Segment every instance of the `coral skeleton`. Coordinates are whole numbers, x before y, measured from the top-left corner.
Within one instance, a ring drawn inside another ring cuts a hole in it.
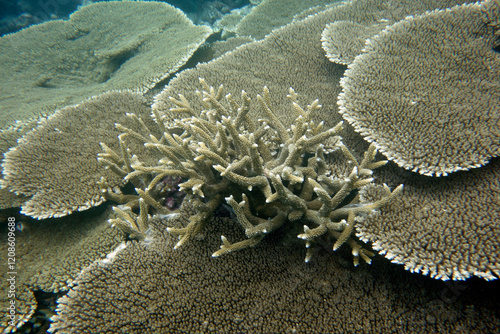
[[[376,150],[372,144],[359,163],[344,145],[339,135],[343,123],[326,129],[323,122],[314,122],[313,115],[321,106],[316,100],[304,108],[300,106],[297,95],[291,87],[287,96],[291,101],[291,111],[297,116],[288,130],[272,109],[267,86],[256,99],[263,118],[255,120],[249,116],[252,100],[243,90],[238,102],[229,93],[224,97],[222,85],[216,90],[200,78],[203,91],[197,93],[202,100],[203,110],[197,113],[184,96],[169,99],[176,105],[170,110],[190,117],[178,119],[173,126],[167,128],[158,112],[153,115],[162,134],[161,138],[156,138],[140,119],[133,115],[128,115],[141,125],[145,133],[139,133],[117,124],[123,133],[120,137],[121,155],[104,146],[99,158],[103,164],[135,185],[138,196],[128,201],[131,209],[139,207],[139,214],[116,208],[117,218],[113,220],[113,224],[137,235],[144,234],[147,227],[148,211],[154,210],[162,215],[169,211],[161,197],[165,178],[183,179],[178,190],[187,194],[185,198],[195,209],[196,214],[190,216],[185,227],[169,227],[168,232],[179,237],[176,248],[181,246],[200,232],[220,205],[228,204],[248,238],[241,241],[230,241],[223,235],[221,248],[213,253],[214,257],[257,245],[266,235],[288,224],[303,224],[303,232],[296,237],[304,240],[307,248],[305,262],[310,261],[312,254],[312,245],[326,233],[335,239],[333,251],[345,244],[351,246],[355,265],[359,264],[359,258],[370,264],[373,253],[365,249],[352,238],[356,221],[385,205],[402,190],[402,184],[392,191],[384,184],[384,197],[372,203],[359,203],[359,196],[346,203],[360,189],[373,182],[372,169],[384,165],[387,161],[374,161]],[[153,166],[146,166],[128,152],[125,141],[128,136],[143,141],[146,148],[164,156]],[[338,150],[353,166],[349,175],[334,176],[324,156]],[[108,197],[125,196],[108,190]]]

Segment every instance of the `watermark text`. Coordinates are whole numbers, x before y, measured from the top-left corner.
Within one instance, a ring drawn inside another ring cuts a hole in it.
[[[7,247],[7,272],[6,279],[8,283],[7,296],[9,303],[7,308],[9,321],[9,326],[15,326],[16,304],[16,279],[17,275],[16,262],[16,222],[14,217],[9,217],[8,220]]]

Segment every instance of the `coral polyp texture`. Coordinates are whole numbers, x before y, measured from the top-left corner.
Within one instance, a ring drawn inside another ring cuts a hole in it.
[[[162,2],[150,1],[106,1],[83,6],[66,20],[52,20],[0,38],[0,75],[6,79],[0,82],[1,100],[0,127],[11,124],[16,120],[24,121],[41,113],[51,113],[56,109],[78,103],[82,100],[112,90],[123,90],[127,89],[144,93],[160,81],[179,70],[213,31],[208,27],[194,25],[181,10]]]
[[[98,182],[102,176],[106,176],[109,188],[122,186],[122,180],[113,173],[102,170],[94,157],[100,149],[98,142],[103,142],[108,146],[115,149],[119,147],[116,137],[120,132],[112,128],[115,122],[121,122],[132,127],[136,124],[128,124],[129,118],[124,115],[132,111],[139,115],[147,115],[151,112],[140,94],[127,91],[111,91],[86,100],[76,105],[66,107],[39,121],[38,126],[18,140],[18,145],[7,152],[2,163],[3,173],[2,187],[27,199],[21,206],[21,213],[39,219],[62,217],[77,211],[84,211],[103,202]]]
[[[222,244],[213,257],[256,245],[268,234],[282,227],[303,226],[303,231],[297,237],[306,241],[306,263],[312,256],[312,246],[320,235],[330,234],[335,240],[333,247],[334,251],[346,242],[351,248],[356,266],[360,257],[369,264],[372,253],[359,245],[351,236],[357,220],[386,204],[401,191],[402,185],[391,192],[387,186],[383,187],[384,196],[375,202],[359,203],[356,191],[373,182],[372,169],[382,165],[387,161],[374,162],[376,151],[372,145],[359,163],[342,143],[338,134],[342,127],[342,122],[331,128],[324,129],[323,124],[314,122],[310,117],[321,107],[316,100],[303,109],[299,104],[296,92],[291,88],[288,97],[291,101],[290,113],[296,115],[290,129],[286,128],[270,107],[270,97],[267,87],[256,99],[264,118],[253,120],[249,113],[252,100],[243,90],[239,102],[229,94],[224,97],[222,85],[216,90],[200,78],[204,90],[198,94],[202,98],[204,109],[200,112],[195,111],[184,96],[169,99],[176,105],[170,112],[187,113],[191,117],[179,119],[175,124],[176,129],[165,127],[160,114],[155,112],[156,122],[163,134],[161,139],[149,134],[153,132],[143,127],[147,134],[142,134],[119,125],[116,126],[123,131],[121,142],[124,147],[126,136],[142,140],[146,148],[163,154],[157,165],[147,167],[123,148],[121,157],[108,151],[101,155],[104,163],[123,175],[136,186],[139,199],[139,214],[116,208],[118,218],[111,222],[136,236],[146,235],[148,214],[152,209],[167,214],[168,209],[158,194],[162,193],[163,180],[168,177],[179,177],[186,181],[179,184],[179,189],[196,209],[197,213],[191,216],[185,227],[168,227],[170,233],[179,237],[176,248],[182,245],[199,233],[218,207],[224,204],[229,206],[245,232],[247,239],[240,241],[229,240],[222,235]],[[334,176],[324,157],[334,151],[341,154],[354,165],[348,175]]]
[[[499,112],[500,88],[500,64],[498,28],[495,24],[500,18],[500,6],[497,1],[486,1],[481,3],[466,4],[445,10],[437,10],[413,17],[408,17],[388,27],[375,37],[368,41],[363,53],[357,56],[346,72],[341,82],[343,89],[338,101],[340,114],[368,141],[374,143],[385,156],[402,167],[426,175],[444,176],[452,172],[483,166],[493,157],[500,156],[500,116]]]

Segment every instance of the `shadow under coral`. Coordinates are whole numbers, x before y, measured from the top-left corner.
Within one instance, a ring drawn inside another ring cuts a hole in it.
[[[350,332],[358,331],[369,332],[454,332],[458,330],[490,332],[498,331],[500,302],[493,298],[500,289],[499,283],[470,280],[463,282],[443,282],[407,272],[379,256],[375,257],[371,265],[353,266],[346,246],[334,253],[328,248],[319,248],[310,263],[305,264],[303,242],[279,230],[254,247],[219,258],[211,257],[212,252],[219,246],[221,233],[232,240],[242,238],[243,233],[237,223],[227,218],[212,218],[202,235],[180,249],[172,249],[178,240],[165,231],[166,222],[152,220],[152,240],[148,242],[129,242],[125,248],[106,261],[93,264],[80,275],[74,288],[61,300],[50,331],[57,333],[111,333],[120,331],[130,333],[159,332],[165,333],[194,332],[249,332],[322,333],[335,331]],[[183,224],[187,215],[181,214],[167,225]]]

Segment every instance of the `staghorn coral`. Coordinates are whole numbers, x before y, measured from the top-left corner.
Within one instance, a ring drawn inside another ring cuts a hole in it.
[[[373,266],[352,267],[347,249],[338,250],[347,256],[333,256],[330,247],[319,248],[310,265],[304,265],[300,239],[278,232],[267,237],[253,249],[245,249],[224,258],[214,259],[210,257],[211,250],[220,244],[220,233],[234,239],[245,237],[242,231],[227,218],[213,218],[207,225],[202,240],[194,240],[178,251],[172,249],[178,240],[165,231],[166,221],[152,220],[150,225],[153,232],[152,244],[129,242],[123,249],[83,270],[68,294],[58,300],[57,314],[52,319],[50,333],[131,333],[293,333],[297,334],[348,333],[497,333],[500,325],[498,292],[500,287],[500,281],[490,282],[475,280],[464,282],[441,282],[410,273],[380,257],[375,257]],[[182,213],[167,223],[181,226],[187,223],[187,218],[197,212],[187,207],[184,201]]]
[[[172,122],[179,114],[169,112],[172,104],[168,97],[182,93],[190,102],[192,107],[197,108],[202,106],[195,98],[192,87],[197,87],[199,77],[207,78],[214,86],[222,83],[236,92],[244,90],[251,96],[257,95],[265,84],[272,92],[271,103],[273,108],[287,128],[294,119],[286,112],[287,108],[286,90],[282,87],[295,87],[302,98],[308,102],[318,98],[324,107],[312,116],[315,121],[324,121],[327,127],[332,127],[343,119],[338,112],[337,96],[341,91],[340,80],[347,66],[332,63],[327,59],[319,41],[326,25],[332,22],[350,20],[360,23],[367,22],[376,22],[387,14],[395,15],[387,1],[368,1],[364,0],[337,4],[333,8],[311,15],[270,32],[266,38],[240,47],[210,62],[197,65],[196,68],[185,70],[171,80],[162,93],[158,94],[152,107]],[[362,159],[362,154],[369,147],[359,134],[355,132],[349,124],[345,123],[341,135],[345,144],[358,159]],[[450,5],[450,0],[411,1],[413,7],[402,6],[407,15],[413,13],[414,7],[422,5],[422,13],[431,8],[445,8]],[[255,117],[262,117],[259,109],[251,107],[250,116]],[[397,6],[401,1],[391,1],[391,6]]]
[[[405,196],[400,196],[368,220],[362,221],[356,226],[356,235],[365,242],[371,242],[373,248],[395,263],[403,264],[407,270],[443,280],[464,280],[474,276],[489,280],[497,280],[500,276],[500,158],[494,158],[487,165],[473,170],[457,172],[445,177],[435,178],[401,170],[393,164],[389,164],[385,167],[376,171],[377,179],[392,184],[405,183]],[[378,191],[367,187],[359,194],[368,201],[376,200]]]
[[[162,93],[156,96],[153,108],[173,124],[179,113],[170,112],[172,104],[168,97],[181,92],[189,101],[193,109],[202,107],[191,88],[196,86],[199,77],[210,78],[210,82],[223,83],[237,91],[245,89],[250,96],[258,93],[255,87],[262,87],[265,83],[273,93],[270,97],[273,109],[284,124],[289,127],[293,120],[283,101],[287,100],[281,91],[282,87],[300,87],[300,96],[308,101],[318,97],[323,106],[312,118],[316,121],[324,121],[326,125],[332,127],[342,119],[338,112],[337,96],[340,92],[339,81],[346,67],[328,61],[318,41],[326,24],[337,21],[350,20],[364,23],[364,18],[354,20],[352,14],[367,15],[372,12],[367,10],[360,1],[336,7],[290,24],[271,33],[263,40],[247,44],[217,59],[182,72],[172,80]],[[462,238],[461,233],[452,233],[446,237],[452,241],[442,242],[441,238],[443,230],[440,225],[427,223],[416,216],[413,207],[418,212],[419,207],[428,211],[438,211],[448,207],[454,207],[457,219],[446,220],[447,231],[461,230],[462,221],[459,217],[464,213],[471,217],[486,215],[495,218],[498,214],[495,206],[481,204],[481,199],[474,205],[468,205],[463,208],[455,207],[458,198],[462,193],[459,186],[450,194],[450,188],[439,182],[428,182],[429,190],[414,200],[402,195],[397,203],[403,200],[407,203],[399,213],[391,214],[392,218],[385,220],[385,215],[366,219],[356,226],[356,230],[368,237],[370,231],[375,234],[369,240],[387,240],[395,245],[385,244],[388,251],[398,250],[399,254],[410,254],[418,259],[420,253],[427,268],[436,268],[437,272],[456,272],[457,263],[461,263],[477,272],[483,272],[489,264],[485,261],[479,268],[472,255],[475,249],[481,249],[487,238]],[[412,173],[406,173],[390,163],[376,170],[376,184],[386,183],[392,187],[402,183],[411,187]],[[362,154],[368,146],[362,138],[348,123],[344,123],[344,128],[341,133],[344,143],[358,160],[362,159]],[[405,231],[409,228],[419,228],[436,231],[427,235],[429,244],[438,243],[440,248],[428,250],[419,246],[419,242],[423,242],[424,238],[414,238],[409,244]],[[265,117],[258,109],[251,105],[249,115],[254,118]],[[429,196],[442,196],[438,201],[425,201],[426,205],[418,206]],[[453,261],[441,261],[443,254],[453,254]],[[372,220],[376,224],[385,224],[383,229],[378,227],[371,229]],[[456,252],[457,243],[469,252]],[[495,220],[491,218],[487,224],[494,227]],[[448,1],[442,1],[439,7],[443,9]],[[495,267],[497,262],[493,257],[489,257]],[[403,258],[400,262],[409,263],[409,258]],[[336,168],[342,156],[331,167]],[[442,137],[442,132],[438,131],[436,137]],[[341,168],[337,175],[349,168]],[[331,158],[337,154],[333,153],[325,158]],[[391,233],[402,235],[393,238]],[[392,177],[404,173],[404,177]],[[413,189],[408,188],[408,193],[413,193]],[[415,6],[425,2],[414,2]],[[410,263],[407,269],[413,268]]]
[[[65,216],[75,211],[81,211],[100,204],[104,201],[98,181],[105,175],[111,188],[122,186],[122,180],[113,173],[101,169],[94,157],[100,149],[99,144],[100,140],[115,149],[119,147],[116,137],[120,132],[113,129],[114,122],[127,122],[126,113],[132,111],[140,115],[148,115],[150,110],[143,97],[139,94],[128,91],[111,91],[84,101],[77,105],[67,107],[40,121],[38,127],[27,133],[18,141],[18,145],[7,152],[2,164],[3,174],[2,186],[12,192],[29,197],[22,205],[22,213],[40,219]]]
[[[359,55],[350,66],[341,82],[344,91],[339,95],[340,114],[368,141],[375,143],[379,150],[400,166],[423,174],[441,176],[456,171],[483,166],[490,158],[500,155],[500,115],[499,110],[500,90],[500,55],[494,49],[499,43],[494,26],[488,23],[499,19],[500,11],[497,2],[492,1],[490,5],[476,3],[459,6],[446,10],[438,10],[416,17],[409,17],[387,28],[368,43],[363,54]]]
[[[198,77],[207,78],[215,87],[222,83],[237,92],[244,90],[251,96],[256,96],[265,84],[273,93],[270,100],[272,108],[287,128],[294,120],[292,113],[288,113],[287,92],[283,87],[291,87],[300,88],[299,93],[302,100],[308,102],[318,98],[324,106],[312,116],[316,122],[323,121],[328,128],[334,126],[343,119],[337,112],[336,96],[341,90],[339,83],[346,67],[329,62],[318,42],[325,25],[335,19],[330,11],[290,24],[271,33],[263,40],[245,44],[219,58],[184,71],[170,81],[163,91],[155,97],[152,109],[164,116],[166,124],[173,124],[180,114],[169,111],[173,104],[168,97],[183,94],[194,109],[202,108],[201,102],[196,97],[193,87],[198,87]],[[345,123],[341,134],[344,142],[358,159],[362,158],[362,154],[368,147],[359,134],[355,133],[349,125]],[[253,104],[249,113],[250,117],[264,117],[257,105]]]
[[[248,115],[251,99],[243,90],[240,104],[229,93],[224,104],[222,85],[217,91],[199,79],[204,89],[201,93],[205,109],[200,112],[194,110],[183,95],[171,99],[178,106],[172,111],[192,114],[190,118],[180,119],[175,125],[183,130],[179,135],[172,133],[163,123],[160,114],[156,113],[156,122],[164,134],[159,139],[149,133],[141,134],[118,124],[117,128],[124,131],[123,135],[143,139],[145,148],[165,154],[157,165],[147,166],[124,150],[123,165],[119,166],[109,160],[104,160],[117,171],[130,171],[124,178],[135,185],[144,184],[144,188],[135,187],[139,197],[140,211],[138,215],[115,208],[119,217],[112,223],[135,235],[146,235],[149,206],[163,213],[168,210],[158,201],[157,194],[163,187],[159,180],[173,176],[187,179],[179,185],[180,191],[186,192],[198,213],[189,218],[189,225],[179,228],[168,228],[168,232],[179,236],[178,247],[198,234],[216,209],[225,201],[233,210],[246,235],[246,240],[232,243],[222,235],[222,246],[212,256],[217,256],[256,245],[265,236],[290,223],[296,222],[304,225],[304,231],[297,236],[305,240],[307,249],[306,262],[310,260],[312,254],[310,246],[324,233],[335,237],[334,251],[346,242],[351,246],[355,264],[359,264],[359,257],[369,263],[372,253],[364,249],[351,238],[357,216],[370,213],[384,205],[401,191],[402,185],[391,192],[388,187],[384,188],[385,197],[371,203],[361,203],[355,198],[349,203],[344,203],[351,193],[372,182],[372,169],[384,165],[386,161],[373,162],[376,151],[372,145],[359,163],[341,142],[338,133],[342,126],[341,122],[332,128],[323,129],[323,123],[316,123],[310,117],[321,107],[316,100],[304,109],[298,104],[297,95],[291,88],[288,96],[292,102],[291,113],[296,117],[290,129],[286,129],[270,107],[268,88],[264,88],[262,95],[257,95],[257,100],[265,118],[254,121]],[[339,177],[332,175],[325,161],[325,154],[339,149],[354,165],[349,174]],[[107,149],[101,157],[113,158],[113,152]]]

